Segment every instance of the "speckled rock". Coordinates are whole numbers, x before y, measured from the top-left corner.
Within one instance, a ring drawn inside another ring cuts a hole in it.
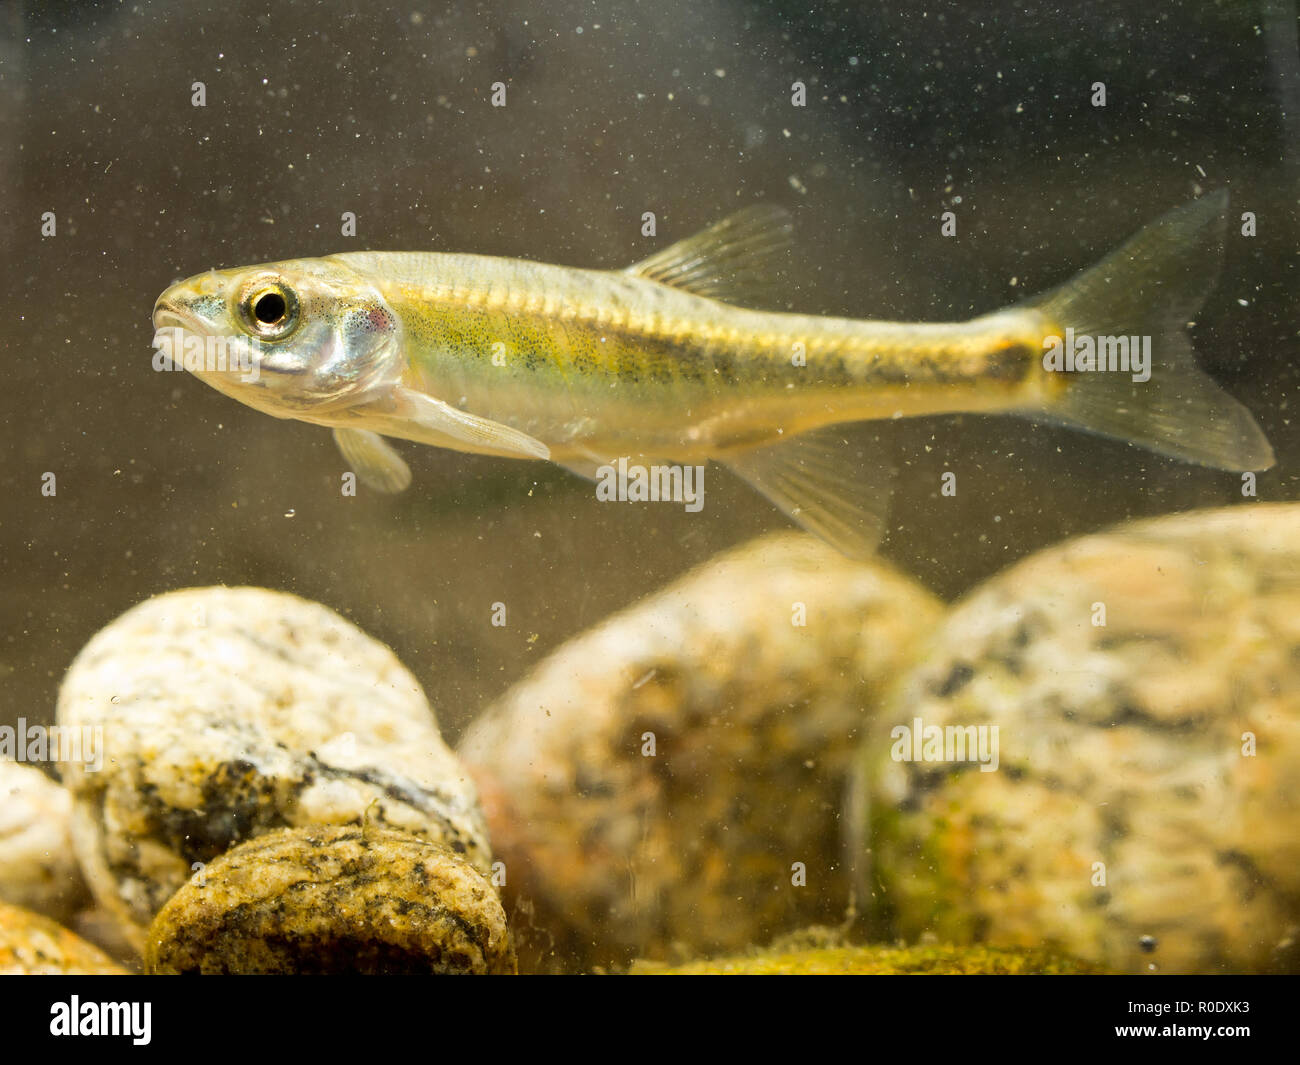
[[[90,898],[72,849],[70,827],[72,800],[66,789],[35,767],[0,758],[0,900],[38,912],[64,923]]]
[[[48,918],[24,908],[0,902],[0,975],[97,975],[126,974],[124,970],[98,949]]]
[[[283,973],[513,974],[516,965],[497,891],[475,869],[444,846],[405,833],[367,827],[280,830],[242,844],[218,858],[181,888],[160,911],[149,931],[145,955],[148,972],[164,974]]]
[[[871,876],[893,914],[893,931],[907,937],[926,930],[948,941],[1051,946],[1121,971],[1234,972],[1297,968],[1300,903],[1300,505],[1249,505],[1153,520],[1072,541],[1027,559],[979,588],[952,611],[864,750],[858,793],[874,797],[853,819],[875,838]],[[917,721],[929,726],[997,726],[999,768],[985,773],[969,763],[894,760],[908,749],[905,736],[888,731]]]
[[[849,881],[841,862],[840,796],[857,738],[885,683],[900,670],[917,638],[935,626],[941,607],[929,594],[883,565],[850,562],[812,537],[782,533],[726,554],[560,648],[473,724],[458,750],[479,781],[496,849],[506,868],[505,889],[523,969],[625,965],[633,959],[740,949],[797,926],[842,921],[849,903]]]
[[[484,825],[473,784],[445,743],[418,683],[388,649],[325,607],[282,593],[253,588],[186,589],[138,604],[95,636],[74,661],[59,692],[58,719],[62,725],[102,725],[106,758],[98,774],[70,762],[60,767],[75,799],[73,827],[77,855],[97,900],[119,919],[137,949],[154,914],[199,864],[209,862],[238,842],[281,827],[369,822],[403,829],[444,843],[482,871],[491,866]]]

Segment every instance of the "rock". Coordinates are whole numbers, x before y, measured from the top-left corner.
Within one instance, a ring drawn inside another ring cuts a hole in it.
[[[68,792],[39,769],[7,759],[0,759],[0,900],[36,911],[62,923],[70,920],[75,912],[89,901],[89,894],[72,850],[70,828],[72,800]]]
[[[69,925],[72,931],[104,952],[114,960],[132,972],[141,972],[141,956],[136,943],[126,937],[122,923],[112,914],[96,903],[77,913]]]
[[[919,946],[911,947],[859,946],[765,951],[669,966],[661,963],[636,962],[629,975],[1047,975],[1067,975],[1101,973],[1101,969],[1057,956],[1044,950],[1002,950],[986,947]]]
[[[260,836],[223,854],[181,888],[160,911],[147,934],[146,970],[162,974],[361,974],[514,973],[515,965],[503,910],[495,889],[471,865],[444,846],[406,833],[367,827],[291,828]]]
[[[0,975],[97,975],[126,974],[125,970],[96,948],[50,919],[27,909],[0,902]]]
[[[117,918],[138,950],[153,915],[195,870],[238,843],[281,827],[355,823],[365,815],[372,824],[399,828],[444,844],[483,872],[491,865],[484,824],[473,784],[444,742],[418,683],[388,649],[325,607],[283,593],[254,588],[215,588],[171,592],[139,604],[98,633],[74,660],[59,692],[58,721],[65,725],[102,726],[106,752],[102,771],[92,774],[73,762],[60,766],[75,799],[73,829],[77,855],[97,900]]]
[[[941,606],[928,594],[881,563],[855,564],[811,537],[782,533],[730,552],[561,647],[473,723],[458,750],[479,780],[495,846],[507,870],[503,893],[522,918],[514,927],[522,968],[625,966],[634,959],[737,950],[803,924],[841,922],[849,905],[849,883],[841,859],[840,796],[858,737],[885,684],[900,671],[917,639],[936,624]]]
[[[1079,539],[1033,556],[978,588],[949,614],[922,661],[904,682],[863,752],[857,792],[874,800],[853,812],[856,823],[872,826],[873,876],[893,917],[892,933],[909,937],[926,930],[945,940],[1012,946],[1048,945],[1119,971],[1242,972],[1297,968],[1300,910],[1300,505],[1252,505],[1162,518]],[[897,728],[996,726],[999,768],[989,773],[968,763],[894,760],[912,749]]]

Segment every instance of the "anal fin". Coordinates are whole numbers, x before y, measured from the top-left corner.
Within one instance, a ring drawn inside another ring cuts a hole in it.
[[[885,528],[892,476],[891,467],[877,456],[858,463],[857,449],[852,446],[850,433],[843,426],[831,426],[753,449],[717,456],[717,460],[743,478],[806,530],[820,537],[850,558],[866,558],[873,555]]]

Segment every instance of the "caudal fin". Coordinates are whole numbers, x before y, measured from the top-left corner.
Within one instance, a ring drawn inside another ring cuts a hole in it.
[[[1250,412],[1197,367],[1186,328],[1215,282],[1221,261],[1227,193],[1222,190],[1165,214],[1089,270],[1029,303],[1063,331],[1072,328],[1075,337],[1150,337],[1150,379],[1136,382],[1127,371],[1070,372],[1068,385],[1049,408],[1023,412],[1030,416],[1137,443],[1154,451],[1207,466],[1240,471],[1266,469],[1274,464],[1273,450]]]

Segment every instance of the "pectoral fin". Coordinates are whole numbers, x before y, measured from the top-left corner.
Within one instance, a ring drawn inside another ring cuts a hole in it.
[[[754,487],[806,530],[819,536],[850,558],[867,558],[873,554],[884,530],[893,471],[876,456],[867,455],[859,464],[859,450],[852,445],[844,427],[835,426],[799,435],[788,440],[717,458]]]
[[[639,464],[648,466],[657,464],[658,460],[636,455],[603,455],[583,448],[579,454],[572,454],[563,460],[552,458],[553,462],[579,477],[591,482],[598,482],[602,480],[605,471],[614,466],[620,457],[625,459],[629,465]]]
[[[371,431],[345,428],[334,428],[333,437],[343,457],[362,484],[381,493],[394,494],[405,490],[411,482],[411,472],[407,464],[383,437]]]
[[[556,463],[571,473],[586,480],[593,482],[600,480],[600,470],[605,464],[595,459],[579,457]]]
[[[395,400],[403,418],[437,436],[442,436],[465,446],[464,450],[513,458],[550,459],[550,449],[546,444],[526,433],[501,423],[469,413],[420,392],[401,388]]]

